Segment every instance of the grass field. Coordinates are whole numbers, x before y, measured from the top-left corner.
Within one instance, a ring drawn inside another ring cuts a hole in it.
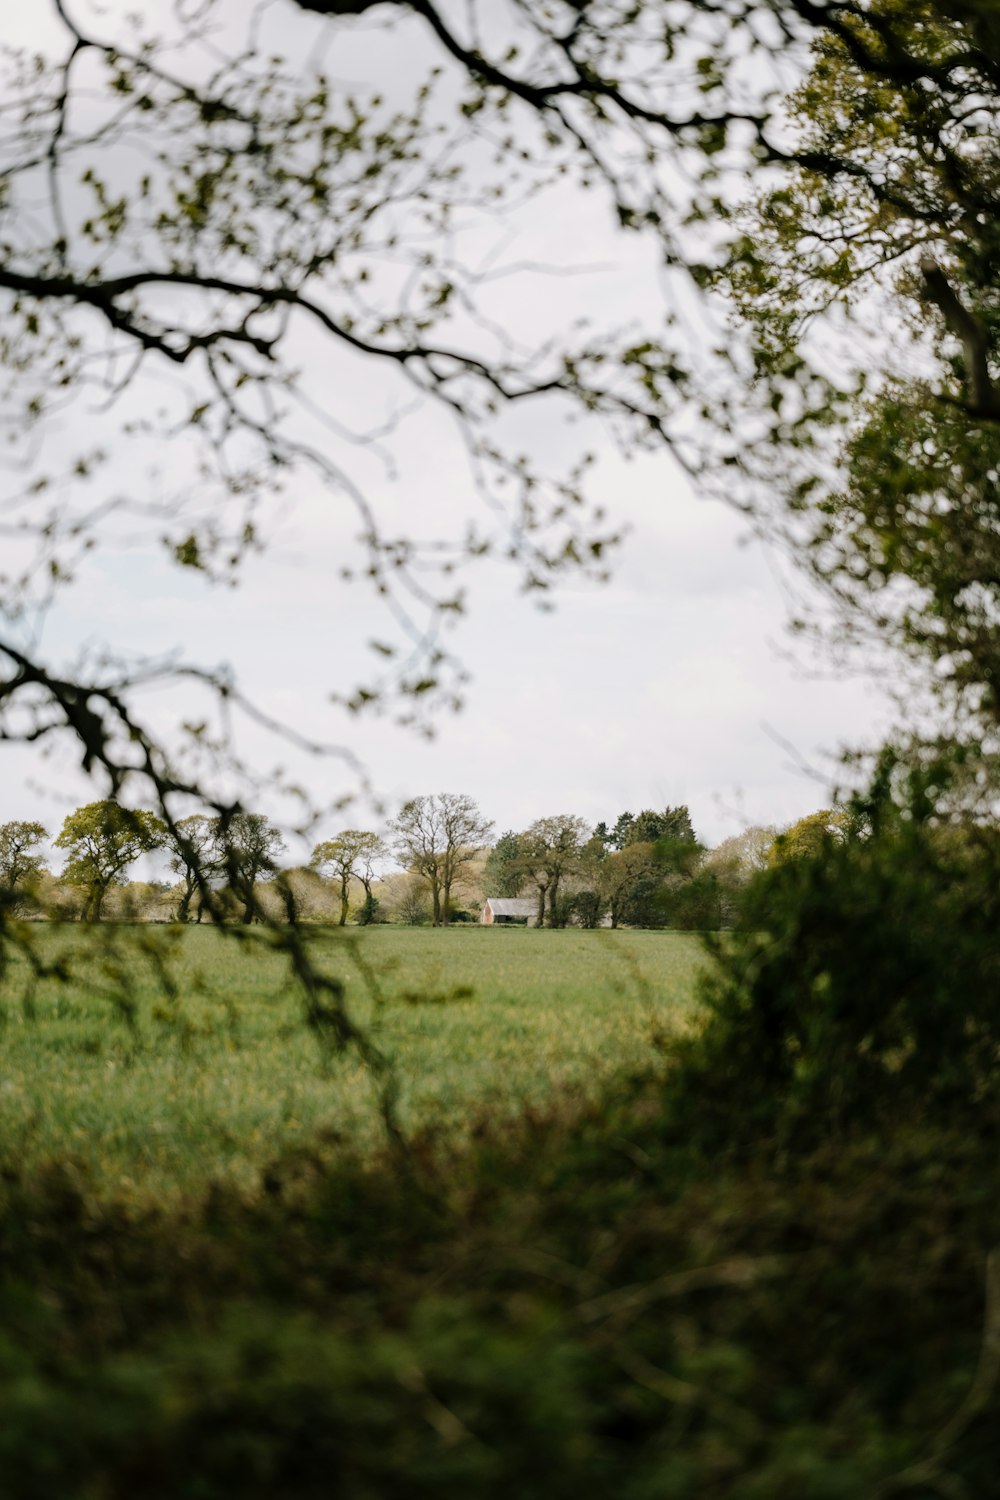
[[[57,1158],[77,1160],[97,1187],[160,1201],[228,1180],[252,1188],[269,1159],[322,1133],[354,1144],[377,1140],[380,1129],[370,1078],[353,1055],[324,1062],[315,1038],[303,1024],[301,1000],[287,979],[283,961],[255,931],[237,940],[207,929],[85,929],[71,926],[37,928],[36,940],[46,960],[69,956],[70,982],[48,981],[25,991],[26,966],[14,963],[0,990],[4,1023],[0,1089],[0,1159],[30,1165]],[[525,1106],[545,1107],[558,1092],[593,1098],[612,1075],[654,1067],[656,1038],[690,1020],[696,974],[704,959],[696,938],[672,933],[455,929],[444,931],[382,927],[350,933],[318,932],[314,940],[323,965],[347,980],[350,1007],[371,1029],[397,1072],[403,1128],[436,1127],[459,1136],[483,1116],[512,1116]],[[162,962],[178,982],[171,1000],[157,976]],[[375,975],[375,989],[363,980],[357,959]]]

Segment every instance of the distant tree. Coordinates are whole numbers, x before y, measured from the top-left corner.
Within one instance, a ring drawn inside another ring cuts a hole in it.
[[[722,872],[731,871],[729,878],[745,882],[758,872],[768,866],[771,849],[780,832],[775,825],[751,825],[739,833],[724,840],[715,848],[706,853],[703,862],[706,868],[711,868],[722,878],[726,878]]]
[[[466,795],[442,793],[415,798],[405,803],[398,817],[388,825],[399,856],[406,866],[426,880],[431,894],[433,926],[445,925],[449,919],[452,886],[460,869],[472,860],[488,839],[494,824],[484,817],[474,799]]]
[[[606,848],[613,845],[613,834],[605,821],[601,821],[595,826],[593,838]]]
[[[561,912],[559,901],[560,883],[565,876],[579,868],[582,848],[589,832],[588,825],[580,818],[566,814],[537,819],[520,837],[522,867],[538,890],[538,924],[543,926],[546,916],[546,893],[548,900],[548,926],[560,926]]]
[[[221,856],[218,841],[218,818],[195,813],[177,822],[177,835],[170,838],[170,846],[173,851],[170,860],[170,869],[181,877],[183,890],[177,913],[177,920],[184,923],[190,920],[191,903],[196,892],[203,887],[208,877],[219,870]],[[204,901],[199,901],[196,921],[202,921]]]
[[[11,821],[0,826],[0,904],[15,905],[33,876],[37,876],[43,867],[39,847],[49,835],[41,822]]]
[[[248,926],[255,918],[254,886],[261,876],[276,873],[276,856],[286,848],[280,831],[261,814],[238,812],[225,819],[217,819],[216,842],[219,853],[219,866],[225,872],[232,890],[242,905],[242,923]]]
[[[610,854],[602,864],[600,878],[600,892],[605,908],[609,913],[612,927],[617,928],[622,921],[634,920],[636,916],[648,914],[651,902],[661,884],[652,844],[632,844],[623,849]],[[635,925],[647,925],[641,921]]]
[[[370,925],[378,919],[379,902],[372,889],[377,866],[388,858],[390,852],[387,843],[380,835],[370,834],[359,852],[355,870],[356,877],[361,883],[365,893],[362,906],[357,918],[359,925]]]
[[[617,850],[623,849],[629,841],[629,836],[634,817],[632,813],[626,811],[619,815],[610,836],[610,846]]]
[[[769,864],[777,865],[789,859],[818,857],[828,849],[846,842],[853,828],[851,813],[841,808],[821,810],[802,818],[779,834],[774,841],[769,852]]]
[[[483,875],[483,893],[485,897],[516,898],[520,893],[525,881],[525,875],[521,859],[521,847],[518,835],[512,831],[506,831],[501,835],[487,857]]]
[[[584,876],[595,888],[599,878],[600,869],[608,856],[608,846],[595,829],[588,840],[582,844],[580,854],[580,864],[581,872]]]
[[[592,889],[581,889],[568,899],[569,915],[584,929],[592,930],[599,926],[605,910],[605,904],[599,891]]]
[[[723,925],[732,925],[738,918],[746,889],[753,876],[768,867],[771,849],[779,832],[774,825],[751,825],[740,833],[727,838],[715,848],[706,852],[701,861],[701,868],[714,877],[718,885],[721,921]]]
[[[664,883],[658,904],[660,921],[669,927],[689,931],[717,931],[723,923],[723,893],[715,874],[710,870],[702,869],[688,878],[679,880],[668,878]]]
[[[665,840],[675,843],[696,843],[697,839],[691,821],[688,806],[683,805],[676,807],[667,807],[661,813],[645,808],[630,822],[623,846],[635,843],[655,843]]]
[[[422,878],[410,873],[404,877],[397,893],[393,908],[396,916],[403,924],[416,926],[425,925],[433,917],[427,898],[427,882]]]
[[[77,809],[66,818],[54,845],[67,851],[68,857],[63,877],[67,883],[83,887],[87,893],[82,915],[83,921],[99,921],[108,891],[113,884],[124,884],[123,875],[139,856],[161,846],[166,836],[165,825],[150,811],[127,809],[111,799],[92,803]]]
[[[332,878],[339,884],[340,900],[339,925],[345,926],[349,909],[349,892],[351,879],[356,879],[363,884],[366,894],[366,903],[372,902],[371,886],[375,862],[387,853],[384,841],[376,832],[348,829],[337,834],[333,839],[322,842],[315,847],[310,863],[313,868]]]

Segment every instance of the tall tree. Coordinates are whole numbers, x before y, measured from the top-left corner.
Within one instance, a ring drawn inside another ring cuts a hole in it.
[[[623,849],[629,841],[631,829],[634,822],[634,815],[630,812],[626,811],[618,815],[610,836],[610,845],[617,850]]]
[[[483,892],[486,897],[514,898],[519,895],[524,884],[525,876],[521,858],[521,849],[519,836],[509,829],[500,836],[487,857],[483,877]]]
[[[31,876],[38,873],[43,865],[39,846],[48,838],[47,830],[40,822],[14,820],[0,826],[0,905],[14,906]]]
[[[178,921],[187,923],[190,919],[191,902],[198,891],[204,899],[208,880],[221,869],[222,854],[218,841],[218,818],[202,814],[194,814],[179,820],[169,838],[171,850],[170,868],[181,877],[183,888],[177,914]],[[201,922],[205,903],[203,899],[198,902],[197,921]]]
[[[786,419],[759,471],[782,508],[760,508],[763,523],[789,541],[837,606],[836,627],[846,642],[895,647],[908,707],[922,693],[944,698],[948,723],[978,745],[1000,720],[1000,503],[996,481],[1000,460],[1000,311],[997,270],[1000,253],[1000,50],[995,8],[985,3],[909,6],[882,3],[845,8],[851,26],[819,40],[808,75],[788,102],[790,160],[766,191],[753,193],[720,281],[740,309],[761,393],[783,388]],[[987,755],[978,770],[996,780],[995,757]]]
[[[538,921],[541,926],[546,918],[546,895],[548,900],[547,925],[554,927],[560,925],[559,890],[564,876],[579,868],[583,846],[589,835],[589,827],[584,820],[572,815],[565,814],[537,819],[520,837],[522,866],[535,884],[539,894]]]
[[[345,925],[349,908],[349,892],[351,879],[356,879],[364,886],[367,902],[371,902],[371,887],[376,859],[384,856],[386,849],[384,842],[377,833],[352,829],[342,831],[332,839],[319,843],[312,852],[311,867],[337,880],[340,892],[340,908],[339,925]]]
[[[774,866],[791,859],[803,858],[814,859],[847,841],[854,830],[854,821],[846,808],[822,809],[805,816],[778,834],[771,845],[768,855],[768,864]]]
[[[446,925],[449,920],[452,888],[459,871],[472,860],[488,840],[494,823],[484,817],[474,799],[467,795],[442,793],[419,797],[406,802],[397,817],[388,826],[399,857],[407,867],[425,878],[430,888],[434,926]]]
[[[612,928],[617,928],[622,921],[633,920],[645,911],[660,882],[652,845],[648,844],[632,844],[610,854],[601,866],[599,891],[609,915]]]
[[[687,805],[681,805],[676,807],[666,807],[661,813],[645,808],[630,821],[622,846],[634,843],[654,843],[664,840],[672,842],[693,844],[697,842]]]
[[[123,883],[124,873],[141,855],[163,846],[166,831],[163,822],[150,811],[127,809],[111,799],[85,805],[68,815],[55,842],[56,846],[67,851],[67,862],[62,876],[68,883],[82,886],[86,892],[83,920],[93,922],[100,920],[108,890],[114,885]]]
[[[219,853],[219,865],[225,872],[231,887],[243,906],[242,923],[247,926],[259,917],[254,886],[262,876],[275,874],[277,867],[276,858],[286,847],[279,829],[270,823],[264,815],[240,811],[227,818],[220,816],[216,824],[216,843]]]
[[[361,883],[365,893],[364,901],[358,920],[361,925],[369,925],[375,920],[379,905],[378,899],[374,895],[373,886],[378,868],[389,856],[390,851],[384,837],[373,833],[366,835],[364,842],[359,849],[355,870],[356,877]]]
[[[701,864],[704,870],[714,876],[718,884],[721,920],[724,926],[733,926],[740,914],[748,886],[755,876],[768,867],[771,851],[779,831],[775,825],[750,825],[739,833],[731,836],[704,854]]]

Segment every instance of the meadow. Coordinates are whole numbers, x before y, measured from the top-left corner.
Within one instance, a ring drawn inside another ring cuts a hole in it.
[[[318,1140],[364,1150],[385,1140],[372,1078],[353,1053],[327,1058],[304,1022],[302,1000],[289,980],[284,961],[259,930],[224,933],[199,928],[84,928],[74,925],[37,927],[31,935],[39,958],[68,965],[68,977],[31,983],[25,960],[13,960],[0,988],[4,1036],[0,1092],[0,1162],[29,1168],[55,1159],[78,1164],[94,1186],[132,1199],[165,1202],[226,1182],[251,1191],[270,1160]],[[545,1110],[558,1098],[583,1103],[594,1100],[615,1076],[649,1072],[658,1066],[657,1042],[691,1022],[697,972],[706,960],[697,938],[674,933],[461,928],[444,930],[378,927],[355,931],[318,930],[310,937],[319,963],[346,981],[348,1004],[392,1063],[403,1130],[434,1130],[458,1141],[483,1120],[513,1119],[526,1109]]]

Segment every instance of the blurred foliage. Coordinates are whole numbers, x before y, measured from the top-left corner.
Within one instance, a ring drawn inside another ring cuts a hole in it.
[[[683,1112],[637,1086],[590,1113],[559,1106],[508,1131],[482,1126],[478,1145],[459,1156],[431,1140],[415,1141],[408,1174],[384,1162],[361,1166],[323,1142],[275,1162],[251,1199],[223,1189],[174,1213],[98,1198],[72,1160],[22,1179],[9,1174],[0,1193],[0,1381],[6,1414],[0,1438],[0,1483],[11,1500],[47,1500],[54,1493],[161,1497],[384,1496],[572,1496],[599,1488],[627,1500],[697,1496],[713,1500],[854,1500],[860,1494],[990,1494],[999,1453],[991,1387],[976,1379],[977,1362],[997,1330],[983,1309],[988,1252],[1000,1237],[1000,1206],[993,1190],[998,1117],[980,1110],[981,1132],[939,1119],[890,1139],[858,1133],[832,1144],[782,1151],[748,1118],[733,1149],[704,1134],[688,1093]]]
[[[997,1098],[1000,1021],[994,1001],[1000,985],[1000,835],[993,820],[945,819],[934,814],[924,779],[910,771],[904,777],[905,802],[894,800],[888,755],[875,790],[807,851],[779,859],[753,879],[743,898],[739,938],[715,943],[717,964],[704,985],[712,1020],[692,1050],[693,1076],[712,1082],[743,1115],[766,1120],[786,1136],[843,1129],[859,1122],[909,1122],[957,1109],[972,1117]]]

